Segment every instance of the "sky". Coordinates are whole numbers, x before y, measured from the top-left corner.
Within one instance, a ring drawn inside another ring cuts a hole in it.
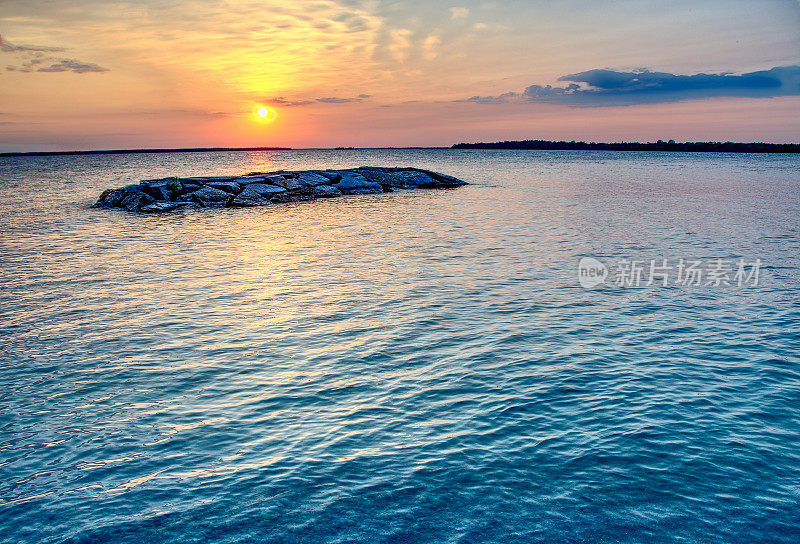
[[[796,0],[588,1],[569,0],[441,1],[319,0],[146,0],[135,2],[96,0],[0,0],[0,151],[115,149],[119,148],[280,146],[309,147],[447,146],[460,142],[536,139],[603,141],[745,141],[800,142],[800,3]]]

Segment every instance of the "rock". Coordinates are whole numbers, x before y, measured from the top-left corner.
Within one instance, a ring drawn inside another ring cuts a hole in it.
[[[104,208],[112,208],[118,206],[123,197],[123,189],[108,189],[103,191],[93,207]]]
[[[172,200],[184,190],[183,183],[176,177],[165,178],[150,180],[145,180],[140,183],[140,188],[145,192],[151,195],[154,199],[159,200],[168,201]]]
[[[427,188],[441,188],[458,187],[467,183],[453,177],[426,170],[410,168],[361,167],[356,170],[369,180],[380,184],[385,187],[410,189]]]
[[[139,211],[143,213],[152,213],[170,211],[180,208],[184,207],[191,204],[190,202],[155,202],[155,203],[146,205],[141,207]]]
[[[283,175],[274,174],[272,175],[265,175],[263,180],[271,184],[283,186],[286,179]]]
[[[195,202],[193,199],[193,193],[200,189],[200,187],[198,187],[198,188],[190,192],[185,193],[177,196],[175,199],[176,202]]]
[[[339,181],[335,182],[335,186],[344,194],[363,194],[380,193],[384,192],[383,187],[379,184],[368,180],[359,173],[348,171],[339,172],[340,177]]]
[[[342,196],[342,192],[338,187],[330,185],[319,185],[314,188],[314,196],[318,198],[328,198]]]
[[[225,207],[232,198],[231,194],[222,190],[207,186],[203,186],[202,188],[192,193],[191,194],[192,199],[204,207]]]
[[[309,189],[309,185],[300,179],[296,174],[288,173],[286,174],[274,174],[266,175],[262,178],[264,183],[281,187],[289,191],[297,191]]]
[[[115,207],[119,207],[131,212],[139,211],[141,207],[152,203],[155,201],[153,197],[143,191],[140,185],[130,185],[118,190],[120,192],[113,197],[116,201]],[[111,195],[107,195],[107,198]]]
[[[328,178],[316,173],[310,172],[301,172],[299,175],[299,180],[305,184],[311,187],[317,187],[317,186],[330,183],[330,180]]]
[[[264,175],[248,175],[246,176],[242,176],[237,178],[236,177],[234,181],[242,185],[245,185],[255,183],[264,183],[265,179]]]
[[[275,195],[270,199],[272,203],[280,204],[293,202],[297,202],[301,200],[300,195],[294,194],[284,191],[283,193],[279,193]]]
[[[250,186],[248,186],[232,200],[231,205],[233,207],[249,207],[270,204],[270,197],[265,197]]]
[[[358,169],[358,172],[370,181],[377,183],[385,188],[417,188],[426,183],[433,183],[435,180],[426,174],[415,170],[404,170],[386,169],[371,167],[363,167]]]
[[[427,170],[419,170],[430,177],[435,181],[431,184],[423,185],[418,186],[421,188],[453,188],[467,185],[467,183],[455,177]]]
[[[183,179],[181,182],[183,192],[189,191],[193,191],[199,189],[202,185],[202,183],[193,180]]]
[[[410,171],[401,171],[394,174],[395,181],[390,186],[394,188],[420,188],[429,187],[435,185],[436,181],[428,175],[422,172]]]
[[[327,170],[323,170],[325,171],[313,172],[328,179],[330,183],[335,183],[339,181],[342,177],[341,173],[339,171]]]
[[[178,179],[174,177],[168,177],[164,178],[145,180],[141,181],[140,184],[141,186],[152,187],[166,187],[169,183]]]
[[[212,176],[210,177],[195,177],[181,178],[183,182],[188,182],[197,184],[202,185],[207,184],[210,182],[214,182],[235,181],[236,177],[234,176]]]
[[[233,194],[237,194],[242,191],[242,186],[238,183],[234,181],[208,181],[205,185],[210,187],[224,191]]]
[[[299,178],[286,178],[282,180],[281,184],[286,190],[291,191],[307,191],[310,187],[304,182]]]
[[[148,193],[152,196],[158,201],[169,201],[173,199],[174,195],[173,191],[169,190],[164,186],[158,186],[156,187],[150,187]]]
[[[348,195],[367,194],[387,192],[397,188],[409,189],[457,187],[466,183],[445,174],[414,168],[361,167],[349,169],[329,170],[309,170],[293,172],[281,171],[265,173],[253,172],[244,176],[232,177],[202,177],[180,178],[174,177],[146,180],[138,184],[104,191],[93,206],[101,208],[122,208],[132,212],[153,213],[196,207],[222,208],[227,206],[244,207],[280,203],[295,202]]]
[[[267,184],[259,183],[254,183],[246,186],[245,190],[251,189],[263,196],[268,197],[274,196],[276,194],[286,192],[285,188]]]

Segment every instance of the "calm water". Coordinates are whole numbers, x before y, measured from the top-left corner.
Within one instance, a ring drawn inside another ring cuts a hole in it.
[[[800,156],[573,152],[384,150],[150,155],[0,159],[0,542],[459,542],[797,542],[800,538]],[[88,207],[103,189],[163,175],[237,174],[255,170],[367,165],[414,165],[455,175],[474,184],[457,190],[370,195],[278,207],[140,216]],[[576,264],[583,255],[602,259],[762,259],[760,284],[746,287],[579,287]]]

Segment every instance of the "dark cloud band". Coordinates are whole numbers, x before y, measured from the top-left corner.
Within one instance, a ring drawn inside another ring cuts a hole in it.
[[[521,93],[507,93],[496,96],[472,96],[468,101],[479,103],[544,102],[583,106],[613,106],[673,102],[690,99],[722,97],[750,97],[757,98],[800,95],[800,66],[793,65],[740,74],[727,73],[683,75],[645,70],[626,72],[603,69],[596,69],[563,76],[558,80],[569,84],[562,87],[531,85]]]

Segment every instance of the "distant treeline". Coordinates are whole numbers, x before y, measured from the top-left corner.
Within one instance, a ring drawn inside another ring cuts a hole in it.
[[[69,155],[106,155],[129,154],[154,153],[183,153],[206,152],[259,151],[292,150],[287,147],[237,147],[233,148],[213,147],[205,148],[171,148],[137,149],[99,150],[75,151],[51,151],[29,152],[8,152],[0,153],[0,157],[48,156]]]
[[[451,149],[505,149],[528,150],[603,150],[626,151],[661,151],[684,152],[717,152],[740,153],[800,153],[800,144],[750,143],[728,142],[686,142],[680,143],[673,140],[643,143],[637,142],[602,143],[575,141],[525,140],[523,141],[509,141],[490,143],[460,143],[453,145]]]

